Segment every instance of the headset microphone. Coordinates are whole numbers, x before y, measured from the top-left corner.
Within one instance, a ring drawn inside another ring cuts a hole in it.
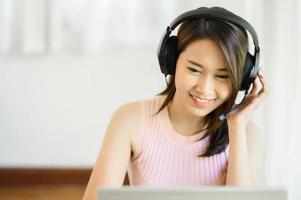
[[[244,100],[247,94],[248,94],[249,89],[248,87],[245,91],[244,96],[240,103],[236,105],[233,106],[227,113],[223,114],[218,117],[219,120],[222,121],[227,118],[229,114],[237,108]]]
[[[223,114],[219,116],[219,120],[222,121],[227,118],[228,112],[227,114]]]

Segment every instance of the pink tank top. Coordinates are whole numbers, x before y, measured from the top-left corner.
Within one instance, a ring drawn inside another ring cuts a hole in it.
[[[185,136],[178,133],[173,127],[169,119],[168,111],[166,107],[156,115],[154,115],[163,102],[166,96],[162,95],[140,101],[142,112],[142,117],[140,125],[137,148],[137,152],[130,162],[128,169],[129,180],[131,185],[137,185],[158,187],[167,186],[185,186],[208,185],[224,185],[226,182],[227,166],[229,151],[229,144],[225,151],[209,157],[198,157],[201,153],[205,151],[209,141],[208,137],[202,140],[196,141],[203,135],[203,131],[192,136]]]

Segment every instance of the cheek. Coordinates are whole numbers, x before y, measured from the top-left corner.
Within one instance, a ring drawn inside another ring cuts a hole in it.
[[[175,78],[176,89],[181,90],[189,90],[195,83],[195,79],[194,81],[193,77],[189,76],[188,74],[184,72],[181,72],[177,74]]]
[[[182,67],[180,67],[176,69],[175,81],[175,85],[177,90],[182,90],[186,88],[187,84],[187,83],[189,80],[187,76],[186,76],[184,72],[181,68]]]
[[[227,100],[229,99],[232,93],[232,87],[231,83],[223,83],[225,84],[221,84],[220,89],[220,93],[223,98]]]

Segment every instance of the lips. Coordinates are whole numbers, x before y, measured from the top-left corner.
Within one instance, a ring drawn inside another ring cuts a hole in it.
[[[205,108],[209,107],[209,104],[210,106],[212,100],[215,100],[213,99],[206,98],[202,98],[192,95],[191,93],[190,96],[192,98],[192,102],[194,106],[201,108]]]
[[[199,97],[191,94],[189,95],[199,102],[207,103],[208,102],[214,99],[208,98]]]

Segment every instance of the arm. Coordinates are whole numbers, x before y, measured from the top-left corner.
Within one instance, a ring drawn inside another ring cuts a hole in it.
[[[131,154],[131,134],[136,130],[137,124],[139,110],[138,104],[133,103],[129,103],[122,106],[114,113],[105,134],[101,149],[91,175],[85,192],[82,200],[93,200],[97,198],[97,189],[101,186],[122,186],[130,158]]]
[[[267,95],[268,87],[267,83],[263,77],[262,69],[261,71],[260,69],[258,75],[252,85],[253,86],[249,94],[245,97],[243,101],[227,118],[228,127],[229,135],[229,142],[230,146],[228,168],[227,179],[226,184],[229,185],[252,186],[258,184],[261,179],[261,154],[262,156],[261,139],[260,134],[255,124],[250,122],[251,116],[257,107],[258,107],[265,97]]]
[[[261,137],[259,131],[257,127],[253,122],[249,122],[245,129],[238,126],[233,125],[229,124],[229,140],[230,146],[228,168],[227,178],[226,185],[252,186],[260,184],[262,176],[262,152]]]

